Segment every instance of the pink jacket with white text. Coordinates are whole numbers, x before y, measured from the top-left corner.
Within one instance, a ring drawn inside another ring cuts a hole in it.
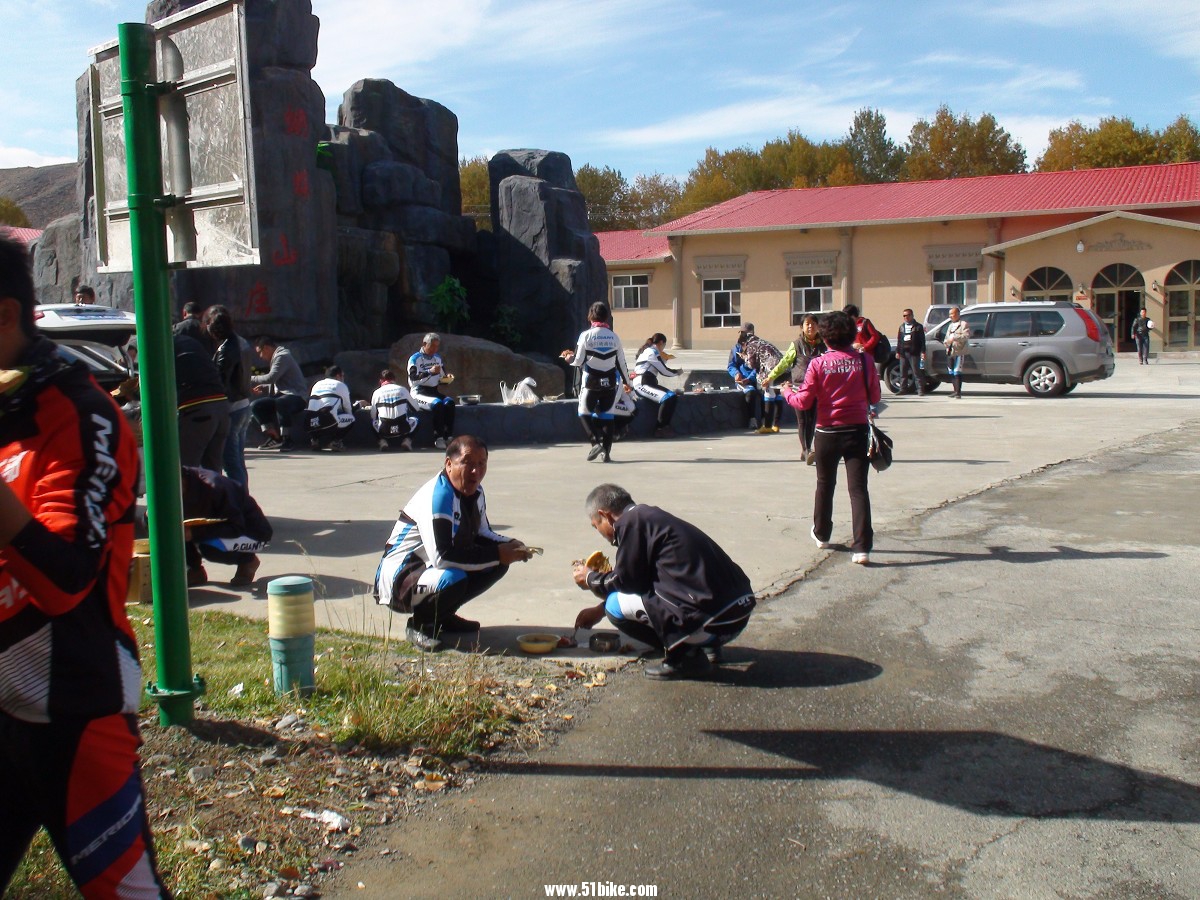
[[[835,428],[866,424],[868,420],[868,405],[880,402],[880,381],[875,365],[861,352],[832,349],[809,362],[803,383],[799,390],[784,387],[783,394],[788,403],[796,409],[811,409],[815,404],[817,412],[816,424],[818,428]]]

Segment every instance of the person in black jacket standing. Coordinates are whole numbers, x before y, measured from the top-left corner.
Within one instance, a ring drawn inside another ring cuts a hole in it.
[[[898,330],[896,349],[898,360],[898,374],[900,393],[907,393],[907,377],[911,377],[918,396],[923,396],[925,391],[924,376],[923,370],[926,358],[926,337],[923,325],[916,321],[912,309],[905,309],[902,314],[903,320]]]
[[[592,629],[605,615],[622,634],[665,651],[663,661],[645,670],[647,676],[659,679],[697,677],[721,660],[721,647],[742,632],[756,603],[748,576],[711,538],[695,526],[657,507],[635,504],[627,490],[613,484],[603,484],[590,491],[585,504],[592,526],[617,549],[613,571],[598,573],[577,562],[572,573],[576,584],[602,598],[599,604],[581,610],[576,619],[576,628]]]

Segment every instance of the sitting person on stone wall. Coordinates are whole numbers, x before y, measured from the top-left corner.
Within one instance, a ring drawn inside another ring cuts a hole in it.
[[[385,369],[380,372],[379,386],[375,391],[369,404],[372,424],[378,436],[378,445],[381,452],[389,450],[391,441],[399,441],[401,449],[411,451],[413,447],[411,437],[418,425],[418,418],[412,414],[415,405],[408,390],[396,382],[392,369]]]
[[[343,370],[340,366],[334,365],[326,368],[325,377],[313,384],[307,409],[308,413],[306,420],[311,449],[320,450],[327,446],[332,452],[339,452],[345,449],[343,440],[355,423],[353,406]]]
[[[259,506],[242,484],[217,472],[203,468],[184,466],[181,471],[183,516],[187,520],[201,519],[210,521],[188,525],[186,534],[185,553],[188,587],[208,584],[208,577],[202,562],[206,560],[237,566],[236,572],[229,582],[234,587],[252,586],[260,563],[257,553],[266,548],[273,535],[272,527]]]
[[[432,652],[441,649],[445,634],[470,634],[479,630],[479,622],[458,617],[458,609],[500,581],[513,562],[530,560],[534,552],[520,541],[493,532],[489,523],[482,484],[487,471],[488,453],[486,443],[471,434],[453,438],[447,448],[442,471],[422,486],[405,504],[389,537],[376,572],[374,593],[377,603],[411,615],[406,624],[406,639],[421,650]]]
[[[250,376],[254,393],[261,396],[250,404],[252,417],[262,428],[267,438],[259,448],[286,452],[294,449],[291,424],[293,416],[305,408],[308,393],[307,382],[298,363],[287,348],[282,346],[272,337],[260,336],[254,340],[254,347],[261,360],[269,364],[268,372]]]
[[[438,385],[452,383],[454,376],[447,372],[442,358],[439,354],[440,335],[430,332],[424,336],[420,350],[411,356],[408,363],[409,392],[418,410],[431,412],[435,448],[446,449],[449,440],[453,434],[456,406],[454,398],[442,395]]]

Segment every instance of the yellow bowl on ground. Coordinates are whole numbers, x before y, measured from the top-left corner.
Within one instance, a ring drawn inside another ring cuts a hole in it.
[[[558,646],[559,635],[543,633],[530,633],[517,636],[518,647],[524,652],[532,654],[543,654],[551,652]]]

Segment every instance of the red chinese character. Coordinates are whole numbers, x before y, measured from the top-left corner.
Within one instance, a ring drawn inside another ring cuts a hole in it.
[[[284,121],[286,133],[290,135],[303,136],[307,136],[309,129],[308,117],[306,112],[302,108],[291,106],[284,111]]]
[[[269,316],[271,312],[268,290],[264,282],[260,280],[255,283],[248,295],[243,318],[247,319],[255,316]]]
[[[298,257],[297,251],[290,247],[286,235],[280,234],[280,248],[274,251],[272,255],[272,260],[276,266],[286,266],[296,264]]]
[[[293,184],[293,192],[296,197],[303,198],[307,198],[310,194],[310,187],[308,174],[306,170],[302,170],[294,173],[292,178]]]

